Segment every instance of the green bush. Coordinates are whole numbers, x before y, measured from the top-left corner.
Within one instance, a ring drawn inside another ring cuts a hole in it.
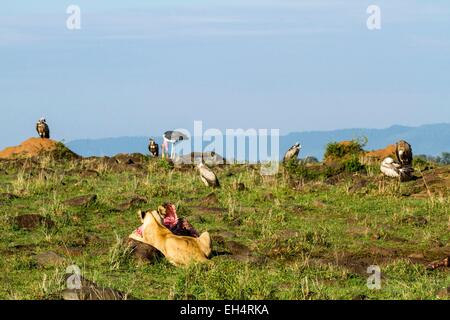
[[[427,159],[423,157],[419,156],[418,157],[414,157],[413,162],[413,167],[419,170],[419,171],[423,171],[430,167],[431,165]]]
[[[288,173],[291,178],[297,178],[308,180],[314,180],[320,178],[321,174],[316,170],[314,170],[310,168],[308,168],[305,162],[297,159],[292,159],[283,164]]]
[[[365,168],[364,165],[361,164],[358,157],[354,156],[349,160],[344,162],[343,165],[345,171],[351,173],[358,172],[364,169]]]
[[[341,159],[348,156],[353,156],[358,155],[363,152],[363,148],[367,143],[367,138],[362,139],[355,139],[349,142],[344,143],[342,142],[331,142],[326,146],[326,150],[324,155],[325,159]]]

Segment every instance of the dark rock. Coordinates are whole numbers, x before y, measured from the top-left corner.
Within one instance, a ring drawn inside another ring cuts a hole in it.
[[[356,193],[363,189],[364,188],[368,185],[368,181],[364,179],[360,179],[356,181],[355,181],[351,187],[349,188],[349,192],[352,193]]]
[[[220,236],[224,238],[236,238],[236,234],[232,232],[228,231],[221,231],[216,233],[217,236]]]
[[[132,153],[134,154],[119,154],[113,157],[113,158],[116,162],[120,164],[131,165],[140,164],[144,163],[147,159],[147,157],[142,154],[136,153]]]
[[[264,198],[265,201],[274,201],[276,197],[272,194],[274,193],[269,193],[265,195]]]
[[[250,250],[248,247],[235,241],[227,241],[226,243],[225,241],[225,246],[233,255],[242,256],[249,256],[251,251]]]
[[[89,169],[87,170],[81,171],[80,174],[81,177],[99,177],[100,175],[100,173],[98,171]]]
[[[14,200],[14,199],[18,199],[19,197],[16,195],[9,193],[0,193],[0,202]]]
[[[214,192],[209,194],[201,200],[201,203],[206,206],[211,206],[218,205],[219,203],[217,196]]]
[[[147,203],[147,199],[143,197],[135,197],[117,206],[116,211],[118,211],[122,212],[139,205]]]
[[[14,218],[15,225],[19,228],[21,229],[30,230],[36,229],[38,227],[42,225],[48,228],[52,228],[55,226],[54,222],[50,219],[40,215],[34,214],[23,214],[25,215],[20,215]]]
[[[246,187],[244,183],[239,183],[235,182],[233,185],[234,190],[239,191],[245,191],[246,189]]]
[[[407,216],[401,220],[402,223],[407,224],[411,224],[418,227],[424,226],[428,224],[428,220],[426,218],[419,216]]]
[[[87,207],[95,203],[97,199],[97,195],[84,195],[86,196],[81,196],[71,199],[64,201],[64,204],[69,206],[82,207]]]
[[[47,267],[59,265],[63,264],[66,260],[64,258],[56,254],[55,252],[49,251],[50,252],[46,252],[38,254],[34,256],[33,255],[33,259],[37,264],[38,266],[43,267]]]

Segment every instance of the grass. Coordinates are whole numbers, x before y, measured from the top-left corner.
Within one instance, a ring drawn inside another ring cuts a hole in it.
[[[381,179],[376,172],[346,173],[335,183],[327,183],[327,171],[317,174],[311,166],[302,165],[300,169],[284,169],[275,177],[261,177],[257,167],[242,165],[215,168],[222,185],[221,190],[206,189],[193,169],[173,169],[166,162],[149,160],[137,168],[125,165],[119,168],[114,163],[101,160],[82,160],[62,161],[46,158],[36,165],[25,165],[21,162],[0,162],[0,193],[13,193],[19,198],[0,202],[0,292],[1,299],[52,299],[65,285],[63,279],[67,266],[78,265],[84,276],[103,286],[115,288],[139,299],[351,299],[360,295],[372,299],[436,299],[437,290],[450,285],[450,273],[446,270],[427,271],[425,264],[450,253],[449,218],[450,198],[431,194],[427,199],[402,195],[415,188],[414,183],[401,184],[394,180]],[[134,259],[124,240],[139,224],[136,213],[137,207],[121,212],[113,209],[136,195],[148,199],[141,209],[154,208],[167,201],[175,203],[181,215],[186,217],[200,231],[208,230],[213,235],[215,250],[226,251],[226,241],[234,241],[247,247],[253,256],[249,261],[230,255],[217,255],[207,264],[176,269],[163,259],[152,264],[139,262]],[[40,227],[31,231],[19,229],[12,221],[17,215],[36,213],[54,220],[55,228]],[[39,267],[32,255],[52,250],[65,258],[65,265]],[[380,265],[383,277],[381,290],[368,290],[366,269],[373,264]],[[65,200],[85,194],[97,194],[97,202],[87,207],[71,207],[64,204]],[[359,179],[366,179],[368,183],[358,190],[351,190]],[[213,191],[218,203],[206,203],[205,198]],[[245,190],[236,191],[235,186],[239,183],[245,184]],[[86,170],[96,170],[99,175],[85,175]],[[427,224],[418,223],[420,217],[426,218]],[[207,210],[216,206],[225,210]]]

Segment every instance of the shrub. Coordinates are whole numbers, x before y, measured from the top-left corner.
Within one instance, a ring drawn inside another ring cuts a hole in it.
[[[313,180],[317,179],[322,175],[317,170],[313,170],[313,168],[308,168],[305,162],[297,159],[292,159],[283,164],[288,173],[291,178],[298,178],[308,180]]]
[[[363,152],[363,148],[367,142],[367,138],[363,139],[355,139],[351,141],[337,142],[332,142],[327,145],[324,157],[326,159],[340,159],[351,156],[352,157],[358,155]]]
[[[365,168],[364,165],[361,164],[358,157],[355,156],[350,159],[351,160],[346,161],[343,163],[343,167],[345,171],[351,173],[358,172],[364,169]]]

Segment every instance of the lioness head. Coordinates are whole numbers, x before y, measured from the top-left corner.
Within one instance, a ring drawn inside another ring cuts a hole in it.
[[[160,215],[157,211],[151,210],[145,211],[139,210],[138,212],[138,216],[141,221],[143,224],[145,226],[154,221],[160,224],[162,224],[162,220]]]

